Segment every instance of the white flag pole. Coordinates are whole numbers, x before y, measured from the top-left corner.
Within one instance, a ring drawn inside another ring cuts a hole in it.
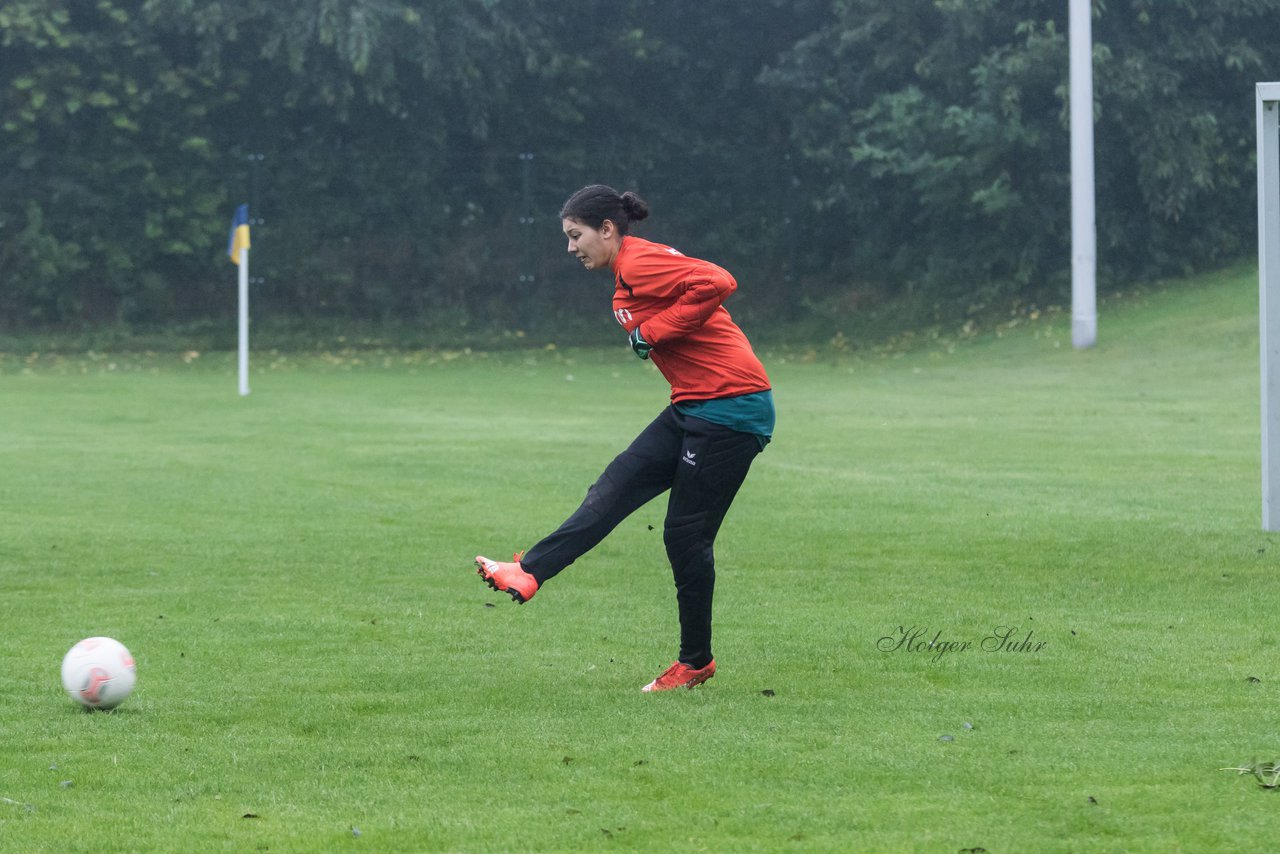
[[[250,394],[248,372],[249,350],[248,344],[249,326],[248,300],[249,296],[248,284],[249,279],[248,248],[241,247],[238,262],[239,318],[239,393],[242,397]]]

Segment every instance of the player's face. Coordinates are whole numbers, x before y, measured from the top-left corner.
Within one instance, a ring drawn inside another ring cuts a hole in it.
[[[563,218],[562,223],[563,232],[568,239],[567,251],[577,257],[586,269],[608,269],[617,251],[617,234],[612,222],[606,219],[600,228],[596,229],[570,218]]]

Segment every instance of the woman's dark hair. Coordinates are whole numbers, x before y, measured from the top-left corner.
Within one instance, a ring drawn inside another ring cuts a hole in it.
[[[580,222],[594,229],[599,229],[605,220],[611,220],[621,235],[628,234],[630,224],[645,219],[649,214],[648,204],[635,193],[628,191],[620,194],[610,186],[596,184],[584,187],[571,195],[562,208],[560,216]]]

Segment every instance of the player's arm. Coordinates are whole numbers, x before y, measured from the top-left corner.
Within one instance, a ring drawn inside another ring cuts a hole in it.
[[[677,288],[678,297],[670,306],[648,318],[636,328],[642,341],[649,347],[660,350],[663,343],[687,335],[702,326],[737,287],[736,280],[725,270],[709,262],[697,261],[683,272]]]

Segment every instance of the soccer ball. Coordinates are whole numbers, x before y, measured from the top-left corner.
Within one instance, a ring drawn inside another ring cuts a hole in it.
[[[136,683],[136,667],[134,659],[126,647],[115,639],[104,637],[91,637],[81,641],[71,648],[64,657],[61,669],[62,684],[72,699],[88,707],[96,709],[113,709],[130,695]]]

